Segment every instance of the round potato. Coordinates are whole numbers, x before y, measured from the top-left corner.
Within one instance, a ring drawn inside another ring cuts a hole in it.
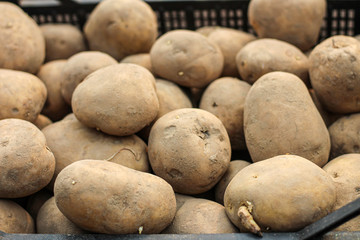
[[[43,35],[45,40],[45,44],[46,48],[45,61],[51,61],[61,59],[67,59],[73,55],[79,52],[86,51],[87,47],[85,43],[85,39],[81,31],[76,27],[70,24],[64,24],[56,23],[58,24],[51,23],[40,25],[40,29]]]
[[[15,233],[30,234],[35,233],[35,228],[34,221],[27,211],[19,205],[13,201],[4,199],[0,199],[0,232],[11,233]]]
[[[38,127],[40,130],[45,127],[53,123],[52,122],[48,117],[47,117],[41,114],[40,114],[34,122],[34,125]]]
[[[235,175],[241,170],[250,164],[249,162],[242,160],[232,160],[230,163],[228,170],[227,170],[221,179],[217,184],[215,187],[215,201],[223,205],[224,203],[224,194],[227,187],[230,182]]]
[[[186,194],[197,194],[205,192],[209,190],[217,183],[228,168],[231,156],[231,150],[229,138],[225,128],[221,121],[212,114],[206,111],[199,109],[186,108],[172,111],[166,114],[156,121],[151,130],[148,143],[148,151],[150,164],[155,174],[161,177],[171,184],[175,192]]]
[[[169,225],[175,216],[176,208],[175,194],[171,186],[161,178],[154,175],[138,171],[113,163],[105,161],[87,160],[83,160],[71,164],[61,171],[56,180],[54,191],[56,204],[62,213],[71,221],[83,229],[95,232],[113,234],[149,233],[159,233]]]
[[[250,231],[249,225],[254,227],[253,232],[258,233],[261,231],[288,232],[297,231],[332,212],[336,199],[336,194],[335,185],[330,176],[318,166],[306,159],[295,155],[282,155],[249,165],[236,174],[229,184],[225,191],[224,200],[226,212],[231,221],[242,231]],[[250,224],[248,220],[253,218],[254,222]]]
[[[255,162],[283,154],[294,154],[308,159],[321,167],[327,163],[330,152],[330,139],[328,131],[322,118],[313,102],[307,89],[303,81],[293,74],[282,72],[272,72],[264,75],[254,83],[247,95],[244,108],[244,129],[246,144],[253,162]]]
[[[218,28],[210,33],[208,36],[209,40],[213,42],[218,45],[224,57],[224,63],[223,70],[221,76],[239,77],[239,73],[237,67],[236,61],[235,61],[237,53],[248,43],[256,39],[254,35],[239,30],[227,28]]]
[[[236,54],[236,65],[242,79],[252,84],[264,74],[275,71],[280,71],[292,73],[296,75],[303,80],[305,84],[309,85],[309,76],[308,72],[309,66],[309,62],[307,56],[301,52],[301,50],[294,46],[286,42],[275,39],[258,39],[247,44]]]
[[[14,4],[7,2],[0,2],[0,68],[4,68],[9,69],[23,71],[35,74],[43,63],[45,58],[45,41],[40,29],[33,19],[26,14],[22,9]]]
[[[311,53],[309,58],[310,62],[310,66],[309,71],[311,83],[315,92],[319,99],[319,100],[327,110],[334,113],[347,114],[360,112],[360,66],[358,57],[360,54],[360,42],[354,38],[349,36],[333,36],[318,44]]]
[[[147,146],[140,138],[135,135],[124,137],[109,136],[93,129],[88,128],[77,120],[73,114],[71,114],[64,119],[46,127],[42,130],[47,140],[49,146],[52,150],[56,159],[56,163],[54,177],[48,187],[52,189],[55,180],[60,171],[73,162],[88,158],[102,160],[106,160],[123,165],[130,168],[140,171],[149,172],[150,170],[147,154]]]
[[[337,194],[337,198],[334,211],[359,198],[360,190],[360,154],[344,154],[332,160],[323,167],[323,168],[332,178],[335,183]],[[334,230],[336,231],[360,231],[360,216],[359,216],[341,225]]]
[[[281,0],[251,0],[248,9],[248,16],[250,24],[254,29],[260,38],[273,38],[285,41],[290,43],[305,51],[309,49],[315,45],[318,39],[320,31],[326,11],[326,0],[304,0],[300,1],[296,0],[289,0],[285,1]]]
[[[137,64],[147,69],[154,75],[154,71],[153,73],[152,67],[150,55],[149,53],[142,53],[138,54],[130,55],[124,58],[119,62],[122,63],[130,63]]]
[[[158,76],[174,82],[182,86],[189,87],[195,87],[200,88],[204,87],[219,77],[223,69],[224,59],[223,55],[219,47],[204,36],[194,31],[186,30],[174,30],[168,32],[163,35],[156,41],[151,49],[150,54],[153,70]]]
[[[339,119],[335,122],[329,127],[329,131],[331,142],[331,151],[330,153],[331,159],[339,156],[344,154],[353,153],[360,153],[360,113],[356,113],[358,114],[353,114],[345,116]]]
[[[55,197],[52,197],[46,201],[42,206],[39,211],[36,220],[36,227],[37,233],[42,234],[82,234],[87,232],[77,226],[67,218],[64,215],[58,208],[55,201]]]
[[[146,2],[139,0],[104,0],[97,5],[90,15],[84,27],[84,32],[89,44],[90,49],[107,53],[119,61],[126,56],[138,53],[147,53],[155,41],[158,35],[156,14]]]
[[[117,61],[108,54],[96,51],[84,51],[76,54],[69,58],[63,68],[62,75],[63,73],[61,84],[61,93],[66,103],[71,104],[72,96],[75,88],[90,74],[95,71],[99,69],[110,65],[117,64]]]
[[[0,180],[0,198],[18,198],[28,196],[38,191],[47,185],[50,181],[54,173],[55,165],[55,157],[46,144],[46,140],[44,134],[33,124],[27,121],[18,119],[5,119],[0,121],[0,167],[1,171]]]
[[[162,233],[169,234],[216,234],[233,233],[237,233],[238,229],[233,225],[227,216],[225,210],[224,206],[212,201],[204,199],[194,199],[196,198],[185,201],[184,203],[177,211],[175,217],[173,221]]]
[[[80,122],[91,128],[96,128],[107,134],[119,136],[131,135],[139,131],[154,120],[158,113],[159,109],[159,104],[154,85],[154,77],[148,70],[138,65],[125,63],[113,65],[98,70],[88,76],[75,90],[73,94],[72,103],[73,112]]]
[[[243,127],[243,118],[245,99],[247,94],[251,87],[248,83],[237,78],[223,77],[212,82],[205,90],[201,98],[199,108],[207,111],[213,114],[221,120],[225,127],[229,136],[232,150],[245,150],[246,146]]]
[[[45,86],[41,80],[35,76],[31,74],[19,71],[4,69],[0,69],[0,119],[12,118],[16,118],[34,122],[40,113],[45,103],[47,96],[47,91]]]

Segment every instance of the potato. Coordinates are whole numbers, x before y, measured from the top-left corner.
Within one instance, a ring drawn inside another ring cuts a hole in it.
[[[107,135],[93,129],[88,128],[78,121],[72,113],[64,119],[46,127],[42,130],[47,140],[49,146],[52,150],[56,159],[55,173],[49,187],[52,189],[55,179],[61,170],[73,162],[88,158],[102,160],[106,160],[126,166],[140,171],[149,172],[150,170],[147,154],[147,146],[140,138],[135,135],[124,137],[116,137]]]
[[[107,53],[118,60],[120,60],[126,56],[138,53],[144,53],[148,52],[155,41],[158,35],[156,14],[155,13],[148,4],[140,0],[104,0],[95,7],[84,26],[84,32],[89,44],[90,49]]]
[[[84,51],[76,54],[69,58],[66,63],[63,67],[61,82],[61,93],[66,103],[71,104],[72,96],[75,88],[90,74],[101,68],[105,67],[110,65],[117,64],[117,61],[108,54],[96,51]]]
[[[45,44],[46,48],[45,61],[51,61],[61,59],[67,59],[73,55],[79,52],[86,51],[87,47],[85,43],[85,39],[81,31],[76,27],[70,24],[64,24],[56,23],[58,24],[51,23],[40,25],[40,29],[43,35],[45,40]]]
[[[316,46],[309,57],[310,63],[309,73],[312,86],[320,101],[327,110],[334,113],[347,114],[360,112],[360,67],[358,57],[360,54],[360,42],[352,37],[339,35],[328,38]]]
[[[148,151],[150,164],[155,174],[161,177],[171,184],[175,192],[186,194],[197,194],[205,192],[209,190],[217,183],[228,168],[231,156],[231,150],[229,138],[225,128],[221,121],[212,114],[206,111],[199,109],[185,108],[172,111],[166,114],[156,121],[151,130],[148,143]]]
[[[248,16],[250,24],[254,29],[260,38],[273,38],[288,42],[298,47],[303,51],[306,51],[316,44],[326,11],[326,0],[304,0],[300,1],[296,0],[290,0],[286,1],[280,0],[251,0],[248,9]]]
[[[32,218],[26,210],[19,205],[13,201],[4,199],[0,199],[0,232],[11,233],[21,233],[26,234],[35,233],[35,229],[34,222]]]
[[[88,76],[75,90],[73,94],[72,103],[73,112],[80,122],[91,128],[96,128],[107,134],[119,136],[131,135],[139,131],[154,120],[158,113],[159,109],[159,104],[154,85],[154,78],[148,70],[135,64],[122,63],[120,64],[112,65],[98,70]]]
[[[224,57],[224,65],[223,70],[221,76],[239,77],[239,74],[235,60],[237,54],[245,45],[251,41],[255,40],[255,36],[251,34],[242,31],[229,28],[218,28],[210,33],[208,36],[209,40],[213,42],[218,45]]]
[[[40,130],[48,125],[52,124],[52,121],[47,117],[41,114],[39,115],[38,116],[36,120],[35,119],[34,125],[38,127]]]
[[[215,201],[223,205],[224,203],[224,194],[227,187],[230,182],[235,175],[241,170],[250,164],[249,162],[242,160],[232,160],[230,163],[229,167],[221,179],[217,184],[215,187]]]
[[[0,121],[0,167],[1,171],[0,180],[0,198],[18,198],[28,196],[38,191],[47,185],[50,181],[53,175],[55,167],[55,162],[54,155],[46,144],[46,140],[43,133],[34,125],[28,121],[17,119],[5,119]]]
[[[14,4],[6,2],[0,2],[0,54],[0,68],[4,68],[9,69],[23,71],[35,74],[45,59],[45,42],[41,32],[38,26],[33,19],[26,14],[22,9]]]
[[[166,33],[156,40],[156,41],[151,49],[150,54],[153,70],[158,76],[174,82],[182,86],[189,87],[195,87],[200,88],[204,87],[219,77],[222,71],[224,63],[224,57],[219,47],[204,36],[194,31],[186,30],[174,30]]]
[[[330,149],[330,138],[326,126],[317,110],[303,81],[296,76],[290,73],[280,72],[272,72],[264,75],[256,81],[249,91],[245,101],[244,112],[244,129],[246,144],[253,162],[288,153],[301,156],[313,162],[321,167],[325,165],[328,160]]]
[[[250,228],[245,224],[249,222],[243,218],[246,216],[253,219],[259,228],[253,230],[257,233],[261,231],[284,232],[290,232],[299,230],[332,212],[336,199],[336,194],[335,185],[329,174],[307,159],[294,155],[282,155],[249,165],[236,174],[227,187],[225,193],[224,198],[226,213],[233,223],[242,231],[246,231]]]
[[[26,211],[31,215],[34,220],[36,220],[37,216],[38,213],[40,209],[45,202],[52,197],[53,197],[53,194],[49,191],[48,191],[44,188],[39,191],[35,193],[28,197],[26,204]]]
[[[37,233],[42,234],[82,234],[87,232],[77,226],[67,218],[64,215],[57,206],[55,201],[55,197],[52,197],[44,203],[40,209],[36,219],[36,227]]]
[[[162,116],[171,111],[182,108],[191,108],[192,104],[189,98],[181,88],[176,84],[172,82],[162,79],[156,79],[156,92],[159,102],[159,111],[157,115],[153,121],[147,126],[138,133],[144,139],[148,139],[151,128],[156,121]]]
[[[329,127],[329,131],[331,142],[331,150],[330,154],[331,158],[334,158],[344,154],[353,153],[360,153],[360,113],[356,113],[358,114],[353,114],[345,116],[339,119],[335,122]]]
[[[220,26],[202,26],[204,27],[197,28],[195,31],[207,37],[213,32],[219,29],[220,29],[224,28]]]
[[[243,126],[243,116],[245,100],[247,94],[251,87],[248,83],[237,78],[223,77],[212,82],[205,90],[201,98],[199,108],[207,111],[213,114],[221,120],[225,127],[230,138],[231,146],[232,150],[245,150],[246,148]]]
[[[275,39],[258,39],[247,44],[236,54],[236,65],[242,79],[252,84],[263,75],[270,72],[277,71],[289,72],[294,74],[304,81],[305,84],[309,85],[309,73],[308,75],[309,63],[308,58],[296,47],[286,42]]]
[[[337,198],[334,211],[359,198],[360,188],[360,154],[353,153],[355,154],[345,154],[333,159],[322,168],[332,177],[332,178],[335,183],[337,195]],[[360,231],[360,216],[358,216],[353,219],[341,225],[333,230],[338,231]]]
[[[43,107],[46,100],[47,95],[47,91],[45,85],[35,76],[31,74],[19,71],[4,69],[0,69],[0,119],[13,118],[17,118],[29,121],[34,122],[40,113]]]
[[[44,106],[41,112],[48,117],[54,121],[57,121],[61,119],[71,111],[70,107],[65,101],[61,93],[61,86],[62,80],[64,76],[62,71],[66,64],[66,60],[55,60],[46,63],[40,67],[39,71],[36,76],[45,84],[47,91],[47,98]]]
[[[70,220],[83,229],[95,232],[113,234],[148,233],[159,233],[170,224],[175,215],[176,209],[176,203],[174,191],[168,183],[159,177],[154,175],[134,170],[111,162],[91,160],[83,160],[71,164],[61,171],[56,180],[54,191],[56,204],[62,213]]]
[[[130,63],[137,64],[147,69],[154,75],[154,72],[152,71],[152,67],[150,55],[149,53],[142,53],[138,54],[130,55],[124,58],[119,62],[122,63]]]
[[[204,199],[190,199],[185,202],[177,212],[173,221],[170,226],[165,229],[162,233],[171,234],[213,234],[234,233],[238,232],[237,228],[233,225],[227,216],[225,210],[224,206],[212,201]]]

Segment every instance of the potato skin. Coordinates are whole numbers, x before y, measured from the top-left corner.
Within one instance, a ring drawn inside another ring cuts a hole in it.
[[[316,44],[320,31],[321,26],[326,12],[326,0],[304,0],[300,1],[296,0],[289,0],[285,1],[281,0],[251,0],[248,9],[248,16],[250,24],[254,29],[260,38],[273,38],[288,42],[298,47],[303,51],[306,51]]]
[[[166,33],[156,40],[151,49],[150,54],[153,70],[158,76],[174,82],[182,86],[189,87],[203,88],[211,82],[219,77],[222,71],[224,63],[224,58],[222,53],[218,46],[210,41],[209,39],[197,32],[188,30],[174,30]]]
[[[310,62],[310,66],[309,71],[311,83],[320,101],[328,111],[335,113],[347,114],[360,112],[360,68],[358,56],[360,55],[360,42],[353,37],[337,35],[329,38],[317,45],[311,53],[309,58]]]
[[[42,234],[82,234],[87,232],[81,229],[68,219],[64,215],[58,208],[55,201],[55,197],[52,197],[46,201],[39,210],[36,220],[36,227],[37,233]]]
[[[24,72],[12,70],[4,69],[0,69],[0,119],[12,118],[16,118],[34,122],[40,113],[43,107],[47,97],[47,91],[45,86],[41,80],[35,76],[31,74]]]
[[[170,224],[175,215],[176,207],[176,203],[174,191],[170,185],[162,179],[152,174],[144,173],[113,163],[105,161],[81,160],[70,165],[61,171],[56,180],[54,191],[56,204],[63,214],[77,225],[86,230],[102,233],[117,234],[123,234],[138,233],[140,227],[143,227],[143,233],[159,233]]]
[[[45,41],[41,32],[38,26],[33,19],[29,16],[20,8],[14,4],[6,2],[0,2],[0,24],[0,68],[10,69],[28,72],[35,74],[45,59]]]
[[[185,108],[172,111],[166,114],[156,121],[151,130],[148,143],[148,151],[150,164],[155,174],[161,177],[171,184],[175,192],[186,194],[197,194],[206,192],[210,189],[217,183],[228,168],[231,156],[231,150],[229,138],[225,128],[219,119],[209,112],[199,109]]]
[[[34,125],[38,127],[40,130],[45,127],[53,123],[52,122],[48,117],[47,117],[41,114],[39,114],[36,120],[35,119]]]
[[[318,166],[306,159],[295,155],[280,155],[260,162],[254,163],[244,168],[232,179],[225,192],[224,199],[226,212],[231,221],[242,230],[245,230],[241,224],[237,213],[240,206],[246,206],[252,209],[251,213],[256,223],[260,226],[262,231],[285,232],[290,232],[299,230],[317,220],[332,212],[336,199],[336,192],[334,183],[329,175]]]
[[[120,63],[100,69],[89,75],[83,82],[78,85],[73,94],[72,103],[73,112],[80,122],[91,128],[98,128],[103,132],[111,135],[122,136],[132,135],[151,123],[158,113],[159,109],[159,104],[154,85],[154,78],[148,70],[140,66],[134,64]]]
[[[328,160],[330,149],[330,138],[327,128],[314,104],[304,83],[296,76],[290,73],[280,72],[272,72],[262,76],[261,78],[257,80],[250,90],[245,101],[244,112],[244,130],[246,143],[253,162],[260,161],[274,156],[288,153],[301,156],[313,162],[321,167],[325,165]]]
[[[17,233],[30,234],[35,233],[35,227],[34,222],[32,218],[28,212],[15,202],[10,200],[4,199],[0,199],[0,232],[11,233]]]
[[[309,63],[308,58],[296,47],[286,42],[275,39],[264,38],[266,39],[261,39],[255,40],[245,45],[236,55],[236,65],[242,79],[252,84],[264,74],[275,71],[280,71],[292,73],[296,75],[303,80],[305,84],[309,86],[309,73],[308,75]]]
[[[353,153],[355,154],[345,154],[333,159],[322,168],[332,177],[335,184],[337,193],[337,198],[334,210],[336,210],[351,202],[355,200],[359,197],[360,187],[360,178],[359,174],[360,170],[360,154]],[[335,231],[360,231],[360,216],[359,215],[333,230]]]
[[[224,206],[212,201],[204,199],[198,199],[194,198],[185,201],[183,205],[178,210],[173,221],[162,233],[169,234],[216,234],[233,233],[237,233],[238,229],[233,225],[227,216],[225,210]]]
[[[339,156],[344,154],[355,153],[360,153],[360,113],[356,113],[358,114],[353,114],[345,116],[339,119],[335,122],[329,127],[329,131],[331,142],[331,151],[330,153],[331,159]]]
[[[43,133],[33,124],[27,121],[18,119],[5,119],[0,121],[0,130],[1,134],[0,139],[0,168],[2,172],[0,176],[0,198],[18,198],[28,196],[38,191],[47,185],[50,181],[54,173],[55,163],[54,155],[46,145],[46,140]]]
[[[146,2],[138,0],[105,0],[97,5],[90,15],[84,27],[84,32],[89,44],[90,49],[107,53],[116,59],[120,60],[125,57],[132,54],[149,52],[152,45],[155,41],[158,35],[156,14]]]
[[[232,150],[245,150],[246,146],[243,127],[243,118],[245,99],[247,94],[251,87],[251,85],[246,82],[236,78],[224,77],[216,80],[208,85],[208,86],[203,93],[201,98],[199,108],[207,111],[213,114],[221,120],[225,127],[230,138]]]
[[[147,69],[154,75],[154,73],[152,69],[152,67],[150,55],[149,53],[138,53],[140,54],[136,54],[130,55],[124,58],[119,62],[122,63],[130,63],[137,64],[141,66],[146,68]]]

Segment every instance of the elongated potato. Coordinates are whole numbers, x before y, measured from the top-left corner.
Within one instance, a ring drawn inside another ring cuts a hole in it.
[[[245,103],[244,110],[244,128],[246,144],[252,159],[255,162],[279,155],[288,153],[304,157],[315,163],[319,166],[324,166],[328,160],[330,151],[330,139],[328,131],[322,118],[315,106],[303,81],[296,76],[290,73],[280,72],[272,72],[262,76],[261,78],[257,80],[248,93]]]
[[[336,199],[336,192],[335,185],[329,174],[328,174],[318,166],[307,159],[294,155],[280,155],[260,162],[254,163],[244,168],[232,179],[225,192],[224,199],[225,207],[227,214],[233,223],[243,231],[249,231],[253,227],[253,232],[259,234],[260,231],[286,232],[297,231],[332,212]],[[249,222],[249,218],[253,218],[254,222]]]
[[[159,233],[170,224],[174,217],[176,210],[176,203],[174,191],[170,185],[162,179],[154,175],[134,170],[111,162],[91,160],[83,160],[71,164],[61,171],[56,180],[54,191],[56,204],[60,210],[66,217],[77,225],[86,230],[102,233],[116,234],[145,233]]]
[[[28,212],[15,202],[10,200],[0,199],[0,231],[7,233],[21,233],[26,234],[35,233],[35,228],[34,221]]]

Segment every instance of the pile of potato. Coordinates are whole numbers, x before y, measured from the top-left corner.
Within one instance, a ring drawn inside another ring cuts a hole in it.
[[[46,24],[39,26],[15,4],[0,2],[0,231],[8,233],[49,233],[72,234],[98,233],[115,234],[182,234],[251,232],[261,236],[263,232],[290,232],[297,231],[360,197],[360,42],[352,36],[333,36],[316,45],[326,8],[326,0],[251,0],[249,7],[249,20],[257,35],[222,27],[206,27],[195,30],[173,30],[158,37],[156,13],[143,0],[103,0],[92,12],[82,30],[66,24]],[[335,229],[341,231],[360,231],[360,216]]]

